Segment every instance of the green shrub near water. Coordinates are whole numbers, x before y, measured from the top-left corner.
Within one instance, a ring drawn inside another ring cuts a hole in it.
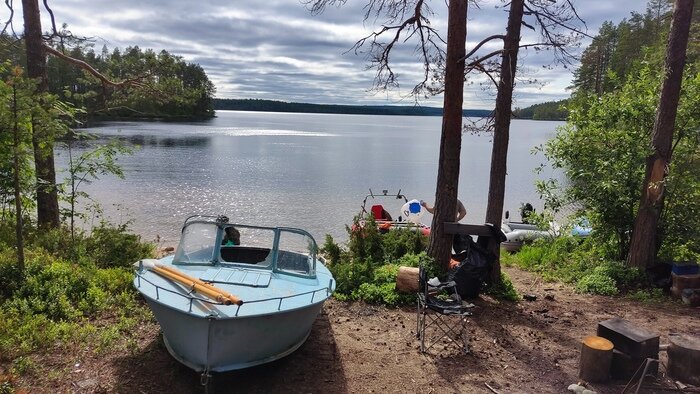
[[[634,268],[627,267],[621,262],[611,261],[600,257],[608,254],[598,249],[590,239],[583,241],[570,237],[562,237],[549,240],[538,240],[532,244],[524,246],[518,253],[510,255],[502,253],[502,262],[507,265],[515,265],[523,269],[537,273],[547,280],[557,280],[575,285],[577,292],[606,295],[613,295],[646,286],[647,282],[644,272]]]
[[[29,242],[34,246],[42,248],[55,257],[79,263],[83,262],[94,263],[98,268],[127,267],[145,256],[152,256],[155,252],[155,246],[150,243],[142,242],[140,236],[129,232],[127,224],[123,224],[115,226],[106,222],[102,222],[88,234],[77,230],[74,241],[68,230],[63,228],[30,232]]]
[[[93,236],[77,236],[75,246],[70,241],[70,234],[64,230],[55,230],[31,235],[26,250],[26,265],[22,281],[17,267],[17,259],[14,249],[0,246],[0,354],[6,358],[17,358],[43,347],[50,347],[58,341],[77,341],[97,351],[105,351],[120,338],[113,330],[121,331],[133,326],[137,321],[151,318],[137,302],[136,293],[132,287],[133,271],[125,266],[139,258],[153,257],[153,245],[141,243],[137,236],[126,233],[125,227],[111,227],[103,223]],[[117,318],[113,329],[105,330],[94,325],[99,323],[99,317],[106,314]],[[120,252],[117,248],[133,248]],[[100,268],[109,265],[121,267]],[[0,228],[8,225],[0,222]],[[97,262],[96,257],[105,259]]]
[[[321,250],[328,262],[328,266],[335,278],[337,285],[334,295],[339,300],[361,300],[371,303],[379,303],[392,306],[414,301],[414,295],[399,294],[394,288],[399,266],[417,267],[421,264],[427,268],[429,276],[437,276],[439,269],[426,254],[427,237],[416,231],[408,229],[400,229],[392,230],[385,234],[380,234],[376,226],[376,222],[370,217],[362,226],[357,216],[351,227],[347,227],[349,238],[347,248],[340,247],[330,235],[326,236],[325,242]]]

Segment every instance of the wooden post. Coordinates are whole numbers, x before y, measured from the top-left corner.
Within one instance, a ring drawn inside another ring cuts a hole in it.
[[[604,338],[596,336],[587,336],[582,341],[581,353],[580,360],[579,377],[588,382],[603,382],[608,380],[610,375],[610,369],[613,353],[613,343]]]
[[[418,292],[419,288],[419,268],[411,267],[407,267],[401,266],[398,271],[396,282],[396,290],[402,292],[410,293],[414,293]]]

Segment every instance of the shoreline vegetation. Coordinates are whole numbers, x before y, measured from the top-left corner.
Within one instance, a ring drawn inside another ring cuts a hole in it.
[[[320,104],[289,102],[272,100],[254,99],[227,99],[213,98],[213,104],[214,110],[227,110],[273,112],[308,113],[347,114],[376,115],[396,115],[419,116],[442,116],[442,108],[435,107],[411,106],[383,105],[342,105]],[[474,109],[464,109],[463,113],[465,117],[486,117],[491,115],[492,110]]]
[[[263,112],[308,113],[341,114],[378,115],[425,116],[442,116],[442,108],[437,107],[386,105],[338,105],[289,102],[273,100],[255,99],[235,99],[213,98],[213,110],[255,111]],[[569,99],[564,100],[542,103],[523,108],[516,108],[513,114],[515,119],[565,121],[569,112],[563,107]],[[492,115],[492,110],[478,109],[463,109],[463,116],[470,117],[484,118]]]

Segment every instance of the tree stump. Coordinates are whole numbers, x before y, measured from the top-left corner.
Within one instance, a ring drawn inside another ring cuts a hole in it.
[[[668,349],[668,375],[685,383],[700,386],[700,338],[683,335],[674,336],[669,336],[671,344]]]
[[[688,289],[700,288],[700,274],[688,275],[678,275],[672,272],[672,282],[671,293],[677,298],[681,298],[683,290]]]
[[[410,293],[414,293],[418,292],[419,288],[419,268],[411,267],[405,267],[400,267],[397,275],[396,284],[396,290],[403,292]]]
[[[597,336],[587,336],[582,341],[579,371],[579,377],[588,382],[603,382],[608,380],[610,376],[610,370],[613,353],[613,343],[607,339]]]

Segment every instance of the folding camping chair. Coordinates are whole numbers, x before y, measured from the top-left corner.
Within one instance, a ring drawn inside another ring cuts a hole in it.
[[[468,338],[466,331],[466,317],[472,315],[471,310],[473,305],[463,305],[461,298],[457,293],[455,281],[429,284],[425,268],[419,267],[419,285],[417,315],[417,336],[420,341],[421,352],[426,352],[434,345],[444,340],[449,345],[460,346],[465,353],[469,353]],[[439,293],[448,293],[447,297],[439,297]]]

